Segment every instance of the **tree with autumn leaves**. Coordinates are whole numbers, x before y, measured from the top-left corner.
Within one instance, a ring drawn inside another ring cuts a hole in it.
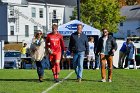
[[[119,4],[117,0],[81,0],[80,8],[80,12],[81,16],[80,15],[81,21],[94,27],[98,29],[107,28],[108,28],[110,32],[117,32],[118,30],[117,31],[118,27],[118,24],[126,18],[124,16],[123,18],[120,14],[120,9]],[[73,12],[73,16],[71,16],[71,20],[77,19],[77,10],[75,7],[75,10]]]

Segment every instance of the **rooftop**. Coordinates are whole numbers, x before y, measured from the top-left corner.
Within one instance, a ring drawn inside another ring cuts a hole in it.
[[[121,8],[121,14],[122,16],[126,16],[127,19],[140,19],[140,5],[135,5],[133,6],[125,6]]]
[[[76,6],[77,1],[76,3],[77,0],[27,0],[28,2],[32,2],[43,3],[54,4],[63,5],[72,6]]]

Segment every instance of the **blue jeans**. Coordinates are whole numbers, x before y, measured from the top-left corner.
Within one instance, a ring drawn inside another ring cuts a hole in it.
[[[74,53],[73,58],[73,67],[77,76],[77,80],[79,78],[82,78],[83,68],[83,63],[85,54],[84,50],[83,52],[80,52]]]
[[[99,55],[95,55],[95,67],[98,68],[100,67],[100,56]]]
[[[37,71],[38,77],[40,77],[44,76],[44,61],[36,61]]]
[[[50,62],[48,56],[47,56],[42,59],[44,68],[50,69]]]

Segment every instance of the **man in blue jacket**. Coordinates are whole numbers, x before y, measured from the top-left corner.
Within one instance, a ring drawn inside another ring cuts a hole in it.
[[[73,32],[70,38],[69,49],[73,56],[73,66],[75,70],[75,74],[76,72],[78,82],[81,82],[83,69],[83,64],[85,53],[87,56],[87,54],[89,50],[88,39],[86,35],[82,32],[82,28],[83,28],[82,24],[78,24],[77,26],[77,30],[74,34]]]

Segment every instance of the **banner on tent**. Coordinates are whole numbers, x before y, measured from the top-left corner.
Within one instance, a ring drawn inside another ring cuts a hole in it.
[[[69,36],[76,31],[77,31],[77,26],[78,24],[82,24],[83,28],[82,29],[84,34],[85,34],[89,36],[90,35],[96,35],[100,36],[101,35],[100,30],[97,29],[92,27],[89,25],[83,23],[78,20],[75,20],[71,21],[60,26],[58,28],[59,33],[63,35],[64,36]]]
[[[76,31],[59,31],[60,34],[65,35],[70,35]],[[89,35],[94,35],[99,34],[97,32],[87,31],[83,31],[84,34]]]

